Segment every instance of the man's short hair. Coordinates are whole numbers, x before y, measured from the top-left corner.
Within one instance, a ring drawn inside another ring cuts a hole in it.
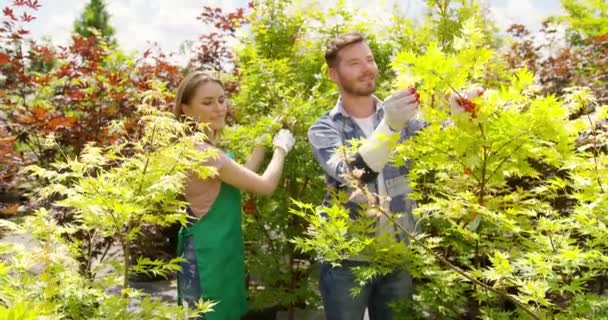
[[[327,65],[331,68],[336,66],[338,62],[338,54],[340,50],[350,45],[361,42],[365,42],[365,37],[361,33],[357,32],[347,32],[349,33],[342,34],[333,39],[329,44],[326,50],[325,54],[325,58]]]

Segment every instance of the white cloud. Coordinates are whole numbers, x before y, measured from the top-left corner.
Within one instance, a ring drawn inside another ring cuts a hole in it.
[[[505,7],[499,6],[491,6],[490,9],[500,30],[503,31],[507,29],[511,25],[515,23],[523,24],[529,27],[535,27],[538,23],[540,19],[539,14],[530,3],[528,0],[512,0],[507,2]]]
[[[196,18],[202,11],[203,5],[220,6],[226,10],[246,6],[248,0],[210,0],[206,1],[194,0],[106,0],[107,8],[111,16],[111,23],[117,31],[115,35],[121,47],[128,51],[136,50],[142,51],[149,47],[149,42],[157,42],[164,52],[178,52],[181,45],[186,41],[195,41],[205,30],[205,26]],[[38,19],[33,21],[30,27],[35,38],[48,34],[56,44],[67,44],[75,20],[83,10],[88,0],[40,0],[42,6],[37,14]],[[490,8],[499,27],[503,31],[513,22],[523,23],[533,30],[538,29],[542,20],[550,14],[559,13],[559,0],[544,1],[534,0],[510,0],[504,1],[490,0]],[[353,0],[346,3],[361,8],[358,14],[365,14],[370,22],[381,27],[394,10],[411,19],[423,18],[425,0]],[[337,0],[316,0],[324,7],[330,7]]]
[[[111,24],[115,29],[115,36],[120,46],[127,51],[137,50],[142,52],[153,42],[157,42],[165,52],[178,52],[181,45],[188,40],[193,41],[206,30],[202,22],[195,18],[202,12],[203,5],[220,6],[226,11],[246,4],[245,0],[224,1],[220,0],[205,1],[195,0],[106,0],[106,7],[111,17]],[[54,43],[61,45],[68,43],[74,20],[78,18],[89,0],[59,0],[47,1],[41,0],[42,6],[37,13],[37,18],[30,26],[34,37],[50,36]]]
[[[538,31],[540,28],[542,23],[548,16],[560,14],[561,12],[559,1],[519,0],[497,1],[490,1],[490,10],[500,30],[504,31],[511,25],[515,23],[522,24],[532,31]]]

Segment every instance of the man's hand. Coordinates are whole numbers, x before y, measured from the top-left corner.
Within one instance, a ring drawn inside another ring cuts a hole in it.
[[[464,91],[458,95],[456,93],[452,93],[449,99],[451,114],[454,115],[459,114],[463,112],[467,112],[474,115],[476,111],[476,105],[470,99],[481,96],[485,90],[481,87],[477,86],[468,89]]]
[[[383,103],[385,113],[384,115],[384,119],[387,125],[394,131],[399,131],[405,127],[409,121],[415,116],[419,109],[419,95],[414,87],[412,87],[400,91],[387,98]]]
[[[358,151],[362,163],[357,163],[359,159],[355,159],[355,166],[359,165],[359,169],[366,167],[372,170],[365,170],[365,172],[380,172],[388,160],[390,151],[387,141],[387,136],[398,134],[418,112],[419,106],[419,95],[413,87],[400,91],[386,99],[383,103],[384,109],[384,118],[378,125],[371,136],[363,142]],[[369,174],[365,176],[373,176]]]

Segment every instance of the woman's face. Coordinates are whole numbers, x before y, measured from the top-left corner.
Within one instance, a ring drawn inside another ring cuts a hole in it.
[[[220,84],[212,81],[208,81],[199,86],[189,104],[184,104],[182,107],[184,114],[191,117],[200,123],[204,123],[208,124],[209,128],[213,130],[217,130],[222,129],[225,125],[225,121],[227,110],[225,103],[226,101],[224,90]]]

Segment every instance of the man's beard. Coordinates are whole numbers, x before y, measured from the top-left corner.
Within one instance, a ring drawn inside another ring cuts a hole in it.
[[[358,96],[369,96],[375,92],[375,78],[372,82],[371,86],[368,86],[367,83],[363,84],[358,79],[351,81],[346,81],[342,83],[342,87],[343,91],[351,95]]]

